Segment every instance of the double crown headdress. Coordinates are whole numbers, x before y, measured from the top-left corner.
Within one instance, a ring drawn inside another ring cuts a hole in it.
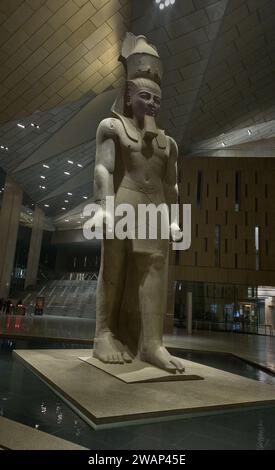
[[[149,44],[146,37],[141,35],[137,36],[131,33],[127,33],[122,45],[121,54],[118,60],[123,64],[126,74],[126,80],[145,79],[155,83],[160,86],[162,77],[162,67],[159,55],[156,49],[153,45]],[[112,108],[112,112],[115,114],[125,115],[126,83],[122,88]]]

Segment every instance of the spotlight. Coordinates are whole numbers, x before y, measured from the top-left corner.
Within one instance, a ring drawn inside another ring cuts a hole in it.
[[[170,4],[170,0],[165,0],[165,7],[168,7]]]
[[[165,6],[164,3],[160,3],[159,6],[160,10],[163,10]]]
[[[162,0],[155,0],[156,4],[159,4],[161,1]]]

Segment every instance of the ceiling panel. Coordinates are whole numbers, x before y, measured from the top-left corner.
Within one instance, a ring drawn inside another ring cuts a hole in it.
[[[1,100],[0,121],[9,121],[16,117],[28,116],[37,110],[44,111],[61,104],[76,101],[86,93],[98,94],[110,87],[117,87],[120,81],[122,69],[117,60],[119,53],[121,39],[129,28],[130,8],[130,1],[126,0],[33,0],[13,1],[0,0],[0,61],[1,65],[0,84],[0,96]]]

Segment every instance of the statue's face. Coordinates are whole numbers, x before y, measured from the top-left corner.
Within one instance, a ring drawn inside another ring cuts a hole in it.
[[[160,108],[161,101],[161,97],[153,92],[152,90],[148,89],[141,89],[136,91],[132,94],[130,98],[130,102],[132,109],[133,115],[139,120],[144,119],[144,116],[147,115],[154,117],[158,115]]]

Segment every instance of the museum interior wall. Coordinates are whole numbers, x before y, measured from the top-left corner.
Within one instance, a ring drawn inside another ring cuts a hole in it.
[[[262,0],[176,1],[172,8],[160,11],[154,1],[102,0],[81,1],[60,0],[43,2],[15,1],[3,3],[1,14],[1,90],[0,133],[1,139],[0,204],[3,208],[5,175],[10,175],[22,190],[19,219],[17,241],[13,239],[12,260],[8,264],[12,289],[8,294],[21,297],[28,269],[28,255],[36,205],[45,213],[39,266],[35,267],[30,257],[28,279],[33,280],[37,271],[37,294],[43,287],[43,283],[65,276],[97,273],[99,262],[99,245],[95,250],[84,241],[81,228],[83,207],[93,196],[92,175],[94,170],[96,129],[100,120],[107,115],[123,80],[122,65],[117,61],[121,43],[126,31],[146,35],[159,51],[164,68],[161,125],[179,144],[179,177],[180,203],[192,203],[192,243],[189,251],[170,253],[169,315],[185,319],[186,293],[193,291],[194,318],[224,320],[235,311],[248,309],[260,323],[273,324],[273,290],[266,290],[275,286],[274,269],[274,213],[272,206],[274,199],[274,50],[274,2]],[[39,231],[36,227],[37,258],[39,256]],[[2,225],[8,235],[7,223],[4,219]]]

